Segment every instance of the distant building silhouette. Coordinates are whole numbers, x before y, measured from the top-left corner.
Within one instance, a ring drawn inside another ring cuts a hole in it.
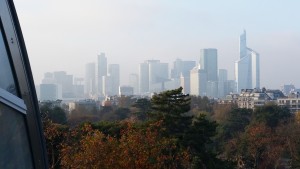
[[[75,97],[73,81],[73,75],[70,75],[68,74],[64,71],[57,71],[53,72],[48,72],[44,74],[44,78],[42,79],[42,83],[41,85],[46,84],[52,84],[50,85],[45,85],[42,87],[40,86],[40,98],[41,100],[45,100],[46,97],[47,99],[46,100],[52,100],[51,98],[61,99],[73,98]],[[46,89],[48,88],[53,91],[53,88],[49,86],[56,86],[55,93],[55,97],[51,96],[50,97],[51,93]],[[49,96],[46,95],[49,94]]]
[[[57,84],[41,84],[39,88],[40,88],[40,100],[43,101],[56,101],[54,100],[62,99],[62,89],[61,85]]]
[[[129,77],[129,86],[133,87],[134,93],[135,95],[139,93],[139,78],[138,74],[130,74]]]
[[[148,60],[139,65],[139,70],[140,80],[139,78],[140,92],[141,94],[149,92],[159,92],[163,90],[164,90],[164,82],[168,81],[169,70],[168,69],[168,63],[162,63],[158,60]]]
[[[111,87],[110,95],[118,95],[119,91],[120,81],[120,68],[119,64],[109,64],[108,67],[108,75],[110,78],[109,84]],[[106,93],[105,93],[106,95],[108,94]]]
[[[134,90],[133,87],[129,86],[120,86],[119,89],[119,96],[132,96],[134,94]]]
[[[95,63],[87,63],[85,69],[85,95],[88,97],[94,96],[96,93],[96,84],[95,67]]]
[[[103,89],[103,83],[102,79],[103,76],[107,76],[107,58],[105,57],[105,53],[100,53],[102,54],[98,55],[97,62],[97,74],[96,72],[97,80],[97,94],[101,96],[105,95],[104,94]]]
[[[218,80],[218,58],[217,49],[212,48],[209,48],[205,49],[201,49],[200,54],[200,62],[199,60],[200,65],[200,69],[204,70],[207,74],[207,81],[212,81],[217,82]]]

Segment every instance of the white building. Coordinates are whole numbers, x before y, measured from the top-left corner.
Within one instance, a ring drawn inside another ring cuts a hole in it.
[[[183,89],[183,93],[186,94],[190,94],[191,81],[190,78],[190,72],[186,73],[182,73],[180,79],[180,85]]]
[[[254,88],[259,89],[260,87],[260,69],[259,54],[253,50],[247,47],[246,42],[246,33],[244,30],[244,32],[240,37],[240,56],[239,60],[235,62],[235,78],[237,85],[237,90],[238,94],[242,89],[252,89]]]
[[[289,108],[290,111],[294,113],[299,111],[300,109],[300,98],[279,98],[281,99],[277,99],[277,104],[280,106]]]
[[[265,104],[272,101],[272,99],[267,93],[260,91],[262,90],[252,89],[242,89],[241,94],[239,95],[237,103],[239,108],[256,109],[254,108],[259,107],[266,105]]]
[[[191,95],[202,96],[206,96],[207,75],[205,71],[201,69],[198,68],[200,67],[194,67],[190,72],[190,93]]]

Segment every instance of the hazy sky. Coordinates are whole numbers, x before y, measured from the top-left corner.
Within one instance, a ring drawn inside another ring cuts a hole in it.
[[[40,83],[44,73],[48,71],[64,70],[79,77],[84,75],[84,68],[86,63],[96,61],[97,55],[101,52],[105,52],[109,63],[118,63],[121,67],[121,83],[126,84],[129,73],[138,73],[138,64],[148,59],[159,59],[163,62],[172,63],[177,57],[186,60],[199,60],[200,48],[218,48],[218,54],[219,68],[228,69],[229,77],[233,79],[234,69],[234,63],[238,58],[238,39],[244,28],[247,30],[247,46],[260,53],[261,75],[261,85],[270,88],[278,88],[283,84],[292,83],[300,88],[300,79],[298,75],[300,71],[298,62],[300,58],[300,9],[300,1],[292,0],[225,0],[113,0],[14,0],[23,32],[36,84]],[[170,69],[173,64],[169,64]]]

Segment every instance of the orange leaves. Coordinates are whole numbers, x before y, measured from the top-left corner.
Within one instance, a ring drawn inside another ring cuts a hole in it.
[[[279,134],[276,130],[272,129],[263,123],[256,123],[247,127],[246,131],[238,136],[239,137],[230,140],[227,145],[227,149],[232,148],[231,152],[235,159],[239,159],[238,161],[248,165],[248,167],[257,168],[273,168],[278,165],[280,165],[279,162],[285,149],[285,137]]]
[[[137,169],[141,168],[145,169],[162,168],[177,168],[180,166],[184,166],[188,165],[189,155],[187,151],[179,151],[172,139],[161,137],[157,128],[158,124],[154,124],[144,130],[134,128],[132,123],[127,123],[125,129],[121,131],[121,136],[119,139],[105,135],[99,131],[92,129],[90,125],[86,125],[78,132],[82,132],[83,136],[77,141],[73,141],[64,143],[61,153],[62,159],[61,165],[65,168],[119,168],[128,168]]]

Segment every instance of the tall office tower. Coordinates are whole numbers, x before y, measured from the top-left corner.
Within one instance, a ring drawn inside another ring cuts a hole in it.
[[[139,93],[139,78],[137,74],[130,74],[129,77],[129,84],[132,88],[133,86],[133,94],[135,94],[135,95]]]
[[[95,68],[95,63],[88,63],[87,65],[86,63],[85,72],[85,95],[89,97],[91,97],[95,95],[96,93],[96,85],[95,81],[96,83]]]
[[[236,93],[236,87],[237,89],[236,85],[236,81],[234,80],[227,80],[225,83],[224,91],[225,95],[227,95],[231,93]]]
[[[164,90],[165,90],[164,85],[165,82],[168,81],[169,77],[168,79],[169,72],[168,67],[168,63],[152,62],[150,62],[149,65],[149,88],[150,92],[160,92]]]
[[[218,84],[218,96],[219,98],[223,98],[229,93],[225,93],[225,83],[226,83],[228,79],[227,75],[228,76],[227,70],[225,69],[219,69]]]
[[[140,94],[141,94],[149,92],[149,64],[146,62],[142,63],[140,63],[139,66],[139,90]]]
[[[140,79],[139,77],[140,92],[141,94],[149,92],[161,91],[164,87],[164,82],[167,81],[168,77],[168,64],[166,63],[160,63],[160,61],[158,60],[148,60],[139,65],[139,71]]]
[[[247,55],[247,48],[246,35],[246,31],[244,30],[243,34],[240,35],[239,44],[239,48],[240,58],[242,58]]]
[[[240,43],[239,48],[240,46],[239,52],[240,50],[240,56],[239,60],[235,62],[235,78],[237,86],[237,90],[238,94],[242,89],[247,89],[260,88],[260,69],[259,54],[246,46],[246,33],[245,29],[243,33],[240,37]]]
[[[218,64],[217,49],[212,48],[209,48],[205,49],[201,49],[200,54],[200,69],[204,70],[204,72],[206,72],[207,79],[207,83],[206,96],[211,97],[218,97],[218,83],[217,85],[218,79]]]
[[[53,76],[53,73],[47,72],[44,74],[44,78],[42,80],[42,84],[52,84],[56,83]]]
[[[218,98],[218,82],[216,81],[207,81],[206,95],[211,98]]]
[[[182,73],[180,79],[180,85],[183,89],[183,93],[186,94],[190,94],[190,84],[191,86],[190,79],[190,72],[189,72],[185,74]]]
[[[97,79],[97,94],[101,96],[104,94],[103,89],[102,83],[103,85],[102,78],[103,76],[107,76],[107,58],[105,57],[105,53],[100,53],[102,54],[98,55],[97,66],[97,75],[96,73]]]
[[[84,83],[84,78],[74,78],[74,83],[73,87],[74,97],[78,99],[79,98],[83,99],[84,97],[84,88],[83,81]]]
[[[201,49],[200,54],[200,69],[203,69],[207,74],[207,81],[218,81],[218,62],[217,53],[217,49],[209,48],[207,49]]]
[[[182,73],[185,74],[189,74],[190,70],[191,70],[196,66],[196,62],[194,61],[184,61],[180,59],[176,59],[173,64],[173,69],[171,71],[171,77],[172,79],[179,78],[180,78]]]
[[[109,64],[108,67],[108,77],[109,75],[111,79],[110,82],[111,88],[112,92],[111,90],[111,95],[117,95],[119,93],[120,79],[120,68],[119,64]]]
[[[40,100],[43,101],[54,101],[60,99],[62,99],[62,88],[60,84],[41,84],[40,87]]]
[[[62,88],[62,97],[65,98],[70,98],[74,97],[73,90],[73,75],[66,75],[68,74],[64,71],[55,71],[57,72],[53,72],[53,76],[56,83],[56,84],[60,84]]]
[[[202,96],[206,96],[207,82],[207,74],[204,70],[199,68],[200,67],[194,67],[190,72],[190,93],[191,95]]]
[[[103,89],[102,89],[104,96],[113,96],[113,91],[111,83],[112,85],[112,79],[110,75],[107,76],[102,76],[102,83]]]

